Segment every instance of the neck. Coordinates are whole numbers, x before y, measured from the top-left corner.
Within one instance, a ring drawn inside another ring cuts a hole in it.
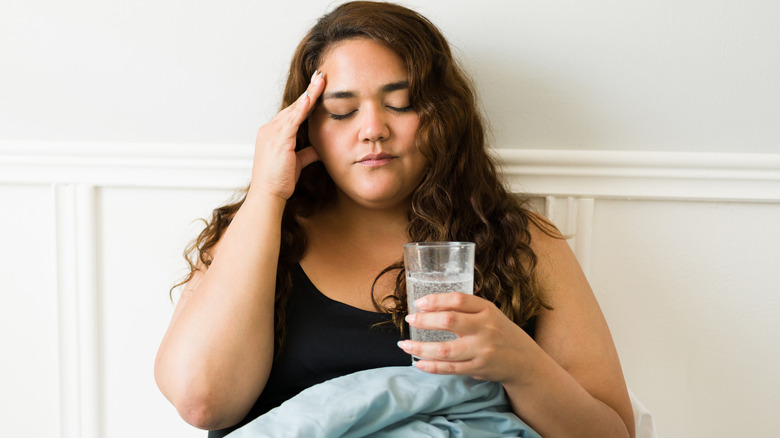
[[[404,204],[390,208],[373,208],[361,205],[340,194],[332,204],[303,221],[311,239],[329,241],[332,249],[348,247],[371,248],[369,252],[382,258],[390,257],[395,261],[401,254],[402,245],[409,240],[407,229],[408,225],[408,204]]]
[[[379,208],[368,207],[356,203],[341,193],[326,214],[334,220],[334,225],[338,225],[338,228],[349,234],[354,238],[368,237],[370,239],[376,239],[381,236],[391,236],[395,239],[408,240],[407,228],[409,223],[408,218],[409,204],[405,203],[391,207]]]

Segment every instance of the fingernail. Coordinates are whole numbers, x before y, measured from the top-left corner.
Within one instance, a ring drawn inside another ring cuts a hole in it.
[[[418,308],[422,308],[427,305],[428,302],[427,297],[422,297],[414,301],[414,306]]]
[[[414,314],[408,314],[405,318],[405,319],[407,323],[412,323],[415,321],[416,317],[416,315]]]
[[[317,76],[318,75],[318,71],[316,69],[315,71],[311,78],[310,82],[313,82]]]
[[[321,78],[323,74],[322,72],[319,72],[318,76]]]
[[[306,90],[303,95],[304,97],[307,96],[308,96],[308,90]]]
[[[405,350],[407,347],[407,342],[402,340],[403,341],[398,341],[397,346],[400,348]]]

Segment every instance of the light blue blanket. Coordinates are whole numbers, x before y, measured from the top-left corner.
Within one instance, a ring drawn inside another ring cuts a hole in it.
[[[229,438],[290,437],[364,437],[368,436],[385,438],[444,437],[464,437],[473,438],[506,437],[540,438],[538,434],[512,413],[503,389],[499,383],[475,380],[469,377],[428,374],[408,365],[408,367],[388,367],[363,371],[330,380],[307,389],[283,404],[228,435]]]

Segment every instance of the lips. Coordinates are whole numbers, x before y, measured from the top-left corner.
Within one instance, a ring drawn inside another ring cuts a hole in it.
[[[369,154],[359,159],[356,163],[364,166],[371,167],[377,167],[384,166],[396,157],[390,154],[384,153],[380,153],[378,154]]]

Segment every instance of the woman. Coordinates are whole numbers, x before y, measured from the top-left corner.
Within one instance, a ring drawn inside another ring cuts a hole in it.
[[[199,254],[160,347],[155,366],[157,384],[186,421],[219,437],[288,399],[307,386],[362,369],[409,364],[409,353],[424,358],[415,365],[428,373],[459,374],[502,383],[514,412],[543,436],[619,437],[634,436],[632,412],[618,357],[601,311],[572,253],[551,225],[527,210],[501,184],[486,149],[483,129],[472,87],[454,61],[445,38],[426,18],[393,3],[351,2],[322,17],[297,48],[292,61],[280,113],[258,131],[250,186],[240,202],[218,209],[192,249]],[[419,306],[427,311],[406,320],[413,327],[454,331],[460,338],[446,343],[419,343],[405,339],[406,293],[403,280],[402,245],[406,242],[455,240],[476,242],[475,296],[454,293],[427,297]]]

